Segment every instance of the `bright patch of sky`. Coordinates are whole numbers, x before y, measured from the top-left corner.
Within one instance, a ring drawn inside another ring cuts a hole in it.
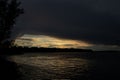
[[[100,50],[120,50],[120,47],[119,47],[115,45],[97,45],[88,43],[83,41],[77,40],[64,39],[60,38],[54,37],[43,35],[34,35],[24,34],[23,36],[17,37],[14,43],[14,45],[19,46],[21,46],[26,47],[24,46],[29,47],[38,47],[53,48],[78,48],[85,49]]]
[[[82,48],[84,45],[84,47],[87,46],[87,47],[93,45],[88,43],[87,43],[83,41],[74,40],[64,39],[54,37],[43,35],[28,35],[26,34],[22,36],[17,38],[16,39],[14,44],[18,46],[22,46],[35,47],[39,47],[54,48]]]

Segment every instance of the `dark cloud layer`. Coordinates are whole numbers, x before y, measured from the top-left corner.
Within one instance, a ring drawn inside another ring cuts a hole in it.
[[[120,36],[119,38],[120,32],[120,4],[119,6],[120,1],[118,0],[75,0],[32,0],[21,0],[22,2],[22,6],[25,10],[25,14],[20,17],[18,22],[15,28],[14,29],[14,34],[24,33],[29,34],[27,33],[36,34],[43,34],[60,37],[74,39],[82,40],[87,41],[91,43],[98,44],[119,45],[120,45]]]

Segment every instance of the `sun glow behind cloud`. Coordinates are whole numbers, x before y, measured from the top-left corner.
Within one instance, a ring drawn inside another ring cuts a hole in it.
[[[59,38],[43,35],[23,35],[23,36],[16,38],[15,42],[14,43],[15,45],[20,46],[36,47],[40,47],[53,48],[79,48],[88,47],[92,45],[92,44],[87,43],[83,41],[73,40]]]

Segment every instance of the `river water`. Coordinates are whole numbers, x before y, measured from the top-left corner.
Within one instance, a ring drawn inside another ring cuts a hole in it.
[[[119,55],[117,54],[118,55],[111,54],[113,55],[106,54],[106,56],[102,55],[98,55],[96,56],[97,53],[93,54],[94,53],[85,53],[67,52],[58,52],[56,53],[26,53],[22,55],[14,55],[10,57],[10,60],[13,61],[18,64],[19,68],[18,68],[20,73],[22,74],[21,78],[18,80],[105,80],[111,78],[117,78],[119,75],[120,71],[119,67],[119,62],[116,61],[120,61],[119,59]],[[99,52],[98,54],[100,54]]]

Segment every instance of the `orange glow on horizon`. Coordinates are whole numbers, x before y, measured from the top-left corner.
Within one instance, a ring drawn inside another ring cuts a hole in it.
[[[39,47],[54,48],[80,48],[88,46],[91,46],[92,44],[87,43],[83,41],[74,40],[64,39],[54,37],[42,35],[23,35],[23,36],[16,39],[14,43],[15,45],[20,46],[26,46],[31,47],[29,46],[34,47]]]

